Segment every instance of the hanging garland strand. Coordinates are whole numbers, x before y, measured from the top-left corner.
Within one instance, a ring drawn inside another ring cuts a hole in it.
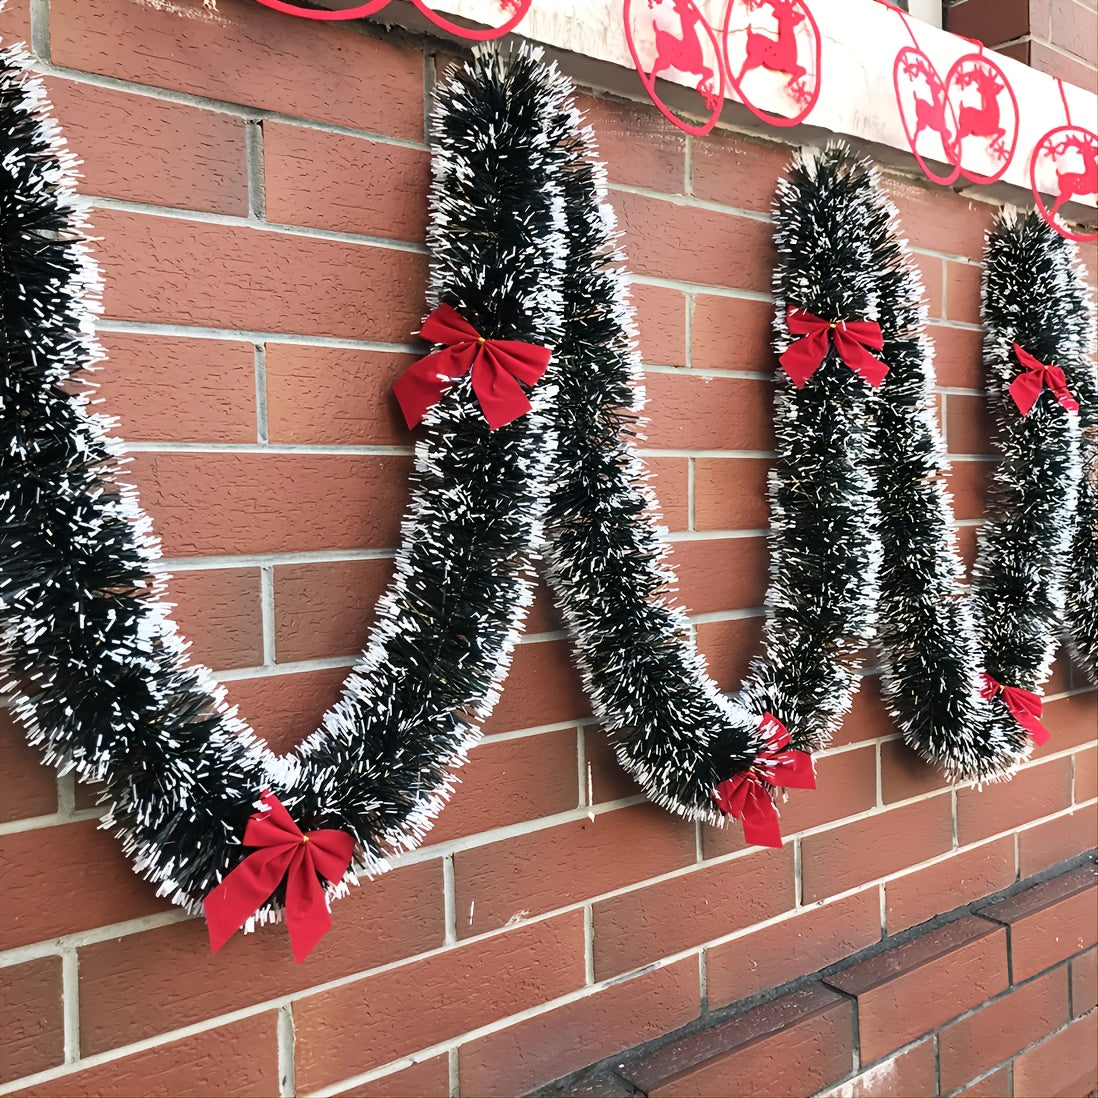
[[[1064,602],[1064,584],[1081,472],[1078,404],[1074,395],[1081,377],[1088,377],[1089,317],[1071,245],[1033,213],[1022,217],[1008,211],[1001,216],[988,240],[983,291],[985,334],[984,359],[988,374],[988,395],[1000,458],[990,480],[987,522],[982,530],[974,583],[981,645],[987,672],[998,686],[1036,692],[1048,676],[1060,634]],[[1020,761],[1031,750],[1030,736],[1003,699],[992,702],[996,720]]]
[[[963,594],[964,569],[952,525],[952,502],[943,477],[946,466],[945,446],[935,415],[933,353],[926,336],[926,306],[919,275],[897,233],[897,209],[879,190],[875,204],[879,308],[888,371],[873,409],[874,473],[882,557],[878,629],[884,698],[906,742],[929,762],[943,767],[951,780],[982,780],[1009,771],[1017,761],[1008,738],[998,732],[980,695],[982,667],[970,599]]]
[[[292,813],[281,834],[302,835],[299,825],[344,831],[356,841],[355,865],[380,871],[387,851],[417,843],[450,790],[451,773],[496,699],[531,589],[531,547],[538,537],[553,437],[550,409],[556,394],[551,376],[533,387],[529,415],[492,433],[465,377],[427,414],[428,438],[417,446],[411,500],[392,584],[382,600],[366,652],[348,679],[343,698],[296,754],[277,759],[235,716],[205,669],[189,666],[152,574],[158,549],[131,490],[118,487],[119,453],[72,384],[99,353],[89,333],[98,285],[72,205],[72,159],[62,152],[39,82],[23,70],[26,59],[10,52],[0,57],[0,245],[5,363],[0,379],[0,420],[10,442],[0,454],[0,605],[4,682],[30,738],[58,766],[104,782],[108,819],[139,870],[176,902],[197,911],[211,888],[242,862],[241,838],[265,789]],[[508,58],[483,53],[455,75],[437,110],[432,242],[437,257],[432,291],[488,336],[551,346],[559,337],[563,215],[556,125],[568,85],[530,51]],[[282,887],[253,913],[261,921],[279,915]],[[328,878],[328,895],[339,893],[342,882]]]

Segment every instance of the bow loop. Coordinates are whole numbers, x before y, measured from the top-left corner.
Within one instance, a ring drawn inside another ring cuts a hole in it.
[[[1000,683],[984,671],[981,697],[989,701],[999,696],[1009,712],[1027,732],[1036,746],[1041,746],[1049,740],[1050,732],[1040,719],[1043,711],[1043,700],[1039,694],[1019,687],[1007,686]]]
[[[814,789],[816,784],[812,758],[807,752],[788,749],[792,736],[782,722],[769,713],[764,713],[759,726],[759,733],[766,738],[765,745],[750,768],[740,772],[718,785],[712,797],[720,811],[742,821],[746,841],[755,845],[782,847],[778,812],[772,796],[774,787]]]
[[[301,964],[330,927],[332,918],[321,877],[333,883],[340,881],[349,868],[354,848],[354,838],[344,831],[326,829],[303,833],[277,798],[268,790],[261,795],[262,809],[250,817],[245,829],[243,845],[256,848],[207,895],[204,905],[212,951],[216,953],[272,895],[282,881],[286,879],[285,916],[295,958]]]
[[[472,371],[472,389],[492,430],[506,425],[530,411],[531,405],[521,385],[532,387],[545,374],[551,355],[548,348],[520,341],[489,339],[483,336],[451,306],[442,303],[424,321],[420,334],[424,339],[444,346],[414,363],[395,384],[394,391],[409,427],[414,427],[439,400],[452,382]]]
[[[1060,366],[1043,363],[1015,342],[1012,347],[1024,371],[1015,377],[1009,386],[1010,395],[1023,416],[1028,415],[1046,386],[1060,404],[1069,412],[1079,413],[1079,405],[1068,389],[1066,374]]]
[[[802,337],[791,344],[779,357],[779,361],[796,387],[801,388],[821,365],[832,345],[843,362],[874,388],[879,387],[888,372],[889,367],[869,351],[882,351],[884,344],[883,334],[877,322],[855,320],[829,321],[796,307],[788,307],[786,314],[787,325],[791,333]]]

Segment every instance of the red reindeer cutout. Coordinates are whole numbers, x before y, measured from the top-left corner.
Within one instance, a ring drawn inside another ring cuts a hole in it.
[[[665,27],[655,26],[655,40],[656,56],[648,76],[653,82],[660,73],[673,69],[685,74],[700,76],[696,89],[710,111],[718,105],[713,83],[714,69],[706,65],[701,36],[698,28],[705,25],[701,12],[690,0],[671,0],[675,13],[679,16],[681,36],[677,36]],[[655,0],[656,5],[663,0]]]
[[[777,26],[777,39],[751,27],[747,28],[746,57],[737,79],[742,81],[746,73],[754,68],[763,67],[772,71],[786,73],[794,81],[805,75],[807,70],[799,63],[796,27],[805,17],[805,11],[794,7],[794,0],[761,0],[750,5],[756,7],[768,6],[772,10]]]

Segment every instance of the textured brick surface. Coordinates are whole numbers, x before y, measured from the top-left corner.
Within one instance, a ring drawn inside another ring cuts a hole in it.
[[[944,926],[910,943],[827,977],[827,983],[857,998],[861,1053],[865,1060],[875,1060],[977,1005],[1007,988],[1006,933],[973,916]]]
[[[3,1055],[0,1059],[0,1083],[27,1076],[60,1064],[64,1057],[64,1030],[60,957],[50,956],[0,969],[0,1031],[3,1035]]]

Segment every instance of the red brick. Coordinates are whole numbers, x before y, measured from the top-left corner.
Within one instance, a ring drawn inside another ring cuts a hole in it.
[[[257,440],[255,353],[251,343],[115,332],[103,332],[100,337],[109,357],[94,376],[105,411],[120,418],[118,433],[129,442],[138,440],[253,443]]]
[[[651,476],[649,484],[656,496],[661,523],[671,531],[684,531],[690,528],[689,515],[689,458],[646,457],[644,463]]]
[[[343,683],[350,671],[348,666],[327,669],[232,680],[227,683],[229,704],[239,706],[241,716],[277,754],[294,749],[306,737],[319,728],[324,715],[340,698]]]
[[[773,202],[777,181],[789,166],[789,148],[781,144],[749,140],[740,135],[717,130],[692,146],[692,192],[696,198],[737,208],[769,213]]]
[[[1080,1096],[1093,1094],[1098,1084],[1098,1069],[1095,1062],[1095,1051],[1098,1046],[1098,1012],[1090,1012],[1041,1044],[1017,1057],[1014,1062],[1014,1094],[1019,1098],[1044,1098],[1049,1095]]]
[[[522,1094],[543,1083],[580,1068],[592,1062],[676,1029],[699,1014],[698,972],[696,958],[691,957],[597,991],[585,997],[517,1023],[505,1029],[462,1045],[459,1051],[461,1093],[489,1097]]]
[[[1059,876],[981,910],[981,915],[1011,927],[1012,970],[1014,982],[1020,982],[1098,943],[1098,890],[1095,886],[1096,871],[1092,864]]]
[[[991,423],[986,396],[971,396],[950,393],[944,397],[946,409],[946,438],[948,452],[952,455],[984,455],[989,453],[991,448],[990,439]]]
[[[930,325],[927,330],[934,348],[934,360],[937,386],[982,389],[984,384],[984,368],[982,362],[982,331],[938,325]]]
[[[1066,1023],[1068,1019],[1068,984],[1066,967],[1061,967],[981,1008],[974,1013],[945,1027],[938,1035],[941,1087],[943,1091],[953,1091]]]
[[[705,622],[696,625],[695,630],[698,649],[707,661],[710,674],[724,692],[733,692],[737,691],[746,675],[751,660],[761,651],[765,618],[760,614],[756,616],[725,621]]]
[[[947,486],[953,498],[953,513],[956,520],[983,518],[986,513],[988,479],[991,469],[990,463],[982,460],[959,459],[955,458],[945,476]]]
[[[450,1093],[449,1078],[449,1058],[446,1053],[339,1092],[340,1098],[406,1098],[413,1095],[423,1098],[448,1098]]]
[[[43,764],[41,750],[30,746],[8,710],[0,708],[0,823],[51,814],[57,811],[57,777],[54,767]]]
[[[802,863],[802,903],[818,900],[942,854],[952,847],[952,822],[949,797],[944,795],[902,807],[885,810],[867,819],[843,825],[822,833],[801,839]]]
[[[948,784],[941,769],[925,762],[915,751],[901,740],[891,740],[880,744],[882,797],[884,804],[889,804],[947,788]]]
[[[691,332],[692,345],[691,362],[694,368],[756,371],[770,376],[776,365],[771,343],[774,306],[768,301],[699,294],[694,299]]]
[[[949,858],[885,883],[886,912],[888,933],[893,934],[1010,886],[1016,880],[1013,836],[1009,835],[971,849],[956,851]]]
[[[575,809],[579,802],[576,730],[564,730],[513,739],[483,741],[471,750],[468,763],[458,771],[460,782],[447,809],[438,818],[428,842],[437,843]]]
[[[678,541],[668,560],[677,575],[678,599],[691,614],[696,614],[762,607],[765,597],[767,569],[767,546],[765,537],[744,537],[724,539]]]
[[[196,919],[86,946],[79,951],[81,1031],[82,1053],[92,1055],[335,979],[441,947],[445,931],[441,863],[432,861],[402,867],[369,881],[332,906],[332,928],[313,951],[306,966],[295,965],[284,925],[265,926],[253,934],[237,933],[215,957],[210,952],[205,922]]]
[[[619,763],[605,731],[595,726],[589,726],[583,729],[586,770],[585,779],[591,804],[598,804],[640,795],[644,791]]]
[[[520,919],[597,896],[685,866],[695,861],[694,825],[674,818],[654,806],[646,804],[621,809],[455,853],[454,862],[458,936],[468,937]]]
[[[0,968],[0,1030],[4,1035],[4,1056],[0,1063],[0,1083],[48,1069],[64,1061],[64,1027],[62,997],[61,957],[50,956],[20,964]]]
[[[1072,1014],[1077,1017],[1095,1008],[1098,1004],[1098,951],[1093,949],[1075,958],[1070,963]]]
[[[1030,64],[1033,68],[1050,76],[1075,85],[1092,93],[1098,92],[1098,71],[1094,67],[1061,52],[1037,40],[1030,42]]]
[[[430,159],[427,151],[345,135],[268,121],[263,126],[266,217],[271,222],[422,242],[427,224],[427,191],[430,180]],[[318,164],[325,166],[322,172],[315,170]]]
[[[242,1096],[279,1093],[277,1012],[271,1011],[230,1024],[214,1028],[64,1076],[19,1092],[22,1098],[67,1098],[78,1095],[99,1098],[126,1098],[135,1094],[173,1098],[208,1095]]]
[[[876,805],[876,752],[873,746],[816,757],[817,789],[805,791],[790,791],[789,800],[781,806],[782,828],[787,833],[802,831],[869,810]]]
[[[387,548],[397,544],[410,462],[406,457],[333,454],[204,453],[137,453],[127,472],[139,488],[142,504],[151,515],[166,556],[267,553],[329,549]]]
[[[950,32],[967,38],[976,39],[993,48],[1008,40],[1025,36],[1030,33],[1030,6],[1026,0],[967,0],[945,8],[945,25]]]
[[[1076,804],[1085,804],[1098,796],[1098,752],[1093,747],[1086,751],[1076,751],[1074,755],[1075,763],[1075,785],[1073,798]]]
[[[944,303],[943,292],[947,262],[937,256],[912,253],[911,258],[919,272],[926,296],[929,318],[941,318],[944,314]]]
[[[759,851],[739,860],[700,867],[688,874],[595,903],[592,909],[595,979],[601,981],[756,923],[775,917],[795,905],[793,847],[778,850]]]
[[[347,27],[286,17],[249,0],[219,0],[216,8],[154,4],[136,6],[123,0],[64,0],[51,6],[50,44],[54,64],[295,116],[413,139],[423,137],[423,56],[418,49],[401,48]]]
[[[733,1003],[823,968],[878,942],[882,936],[878,889],[872,888],[828,904],[814,905],[784,921],[755,931],[724,944],[711,947],[706,951],[707,992],[709,1008],[713,1009]]]
[[[501,698],[490,718],[484,724],[485,731],[491,733],[574,721],[591,715],[591,708],[572,658],[570,644],[562,639],[517,645]]]
[[[683,193],[684,186],[686,136],[652,109],[621,101],[580,96],[577,103],[595,133],[598,149],[596,158],[606,163],[609,179],[614,183],[637,186],[669,193]]]
[[[1098,694],[1092,690],[1054,699],[1046,703],[1043,712],[1043,719],[1051,734],[1052,738],[1044,750],[1062,750],[1067,747],[1094,744],[1098,730]],[[1051,689],[1046,689],[1046,693],[1051,693]]]
[[[892,734],[896,731],[892,718],[880,695],[880,685],[878,677],[868,675],[862,678],[860,687],[854,698],[850,712],[831,742],[836,746],[873,740]]]
[[[934,1048],[934,1040],[926,1040],[890,1057],[835,1088],[824,1093],[820,1098],[882,1098],[889,1096],[931,1095],[937,1093]]]
[[[959,788],[956,794],[958,843],[963,846],[995,834],[1016,828],[1030,821],[1067,809],[1071,804],[1071,757],[1029,763],[1022,767],[1010,782],[990,783],[979,789],[972,787]]]
[[[945,316],[952,321],[973,324],[981,324],[981,299],[982,267],[978,262],[967,263],[959,261],[944,261]]]
[[[651,365],[682,366],[686,364],[685,338],[687,301],[682,291],[633,283],[629,292],[635,307],[640,349],[643,361]]]
[[[300,1000],[294,1004],[296,1081],[301,1090],[317,1089],[549,1001],[584,986],[583,912],[575,911],[550,920],[520,926],[486,940],[476,942]],[[367,1042],[358,1038],[368,1032]]]
[[[242,217],[248,214],[248,186],[244,120],[227,114],[84,83],[49,78],[46,86],[67,141],[81,159],[79,191],[96,196]]]
[[[119,319],[385,341],[404,342],[420,327],[427,259],[421,254],[372,245],[331,241],[237,225],[213,224],[99,208],[94,214],[94,232],[103,238],[95,250],[105,281],[104,309],[107,316]]]
[[[633,273],[697,284],[768,292],[774,256],[770,225],[764,221],[673,202],[630,192],[614,191],[612,201],[625,231],[624,246],[630,269]],[[693,242],[688,250],[679,246],[684,239]]]
[[[1001,1098],[1012,1093],[1010,1066],[1006,1065],[981,1080],[966,1087],[957,1092],[956,1098]]]
[[[652,1098],[671,1096],[727,1093],[728,1080],[735,1080],[736,1093],[808,1096],[849,1073],[853,1060],[853,1010],[850,1001],[817,983],[696,1033],[617,1070]]]
[[[1053,44],[1059,48],[1071,52],[1092,67],[1098,64],[1098,12],[1085,2],[1081,3],[1076,0],[1052,0],[1051,24]]]
[[[647,445],[652,448],[682,448],[690,450],[770,450],[773,446],[772,421],[772,389],[769,382],[739,378],[699,377],[687,372],[672,373],[650,373],[645,376],[647,400],[646,413],[652,418],[647,433]]]
[[[269,342],[266,348],[266,374],[269,439],[276,443],[360,445],[408,445],[413,441],[392,392],[393,385],[415,359],[412,355]]]
[[[1093,848],[1098,827],[1098,806],[1092,804],[1084,808],[1075,809],[1073,813],[1018,831],[1019,859],[1019,876],[1024,879]]]
[[[263,663],[262,625],[259,572],[255,569],[212,569],[175,572],[169,586],[169,600],[176,605],[173,616],[187,640],[192,643],[191,658],[216,670],[257,666]]]
[[[857,998],[862,1060],[875,1060],[999,993],[1008,986],[1006,966],[1006,937],[1003,931],[972,915],[939,928],[825,979],[827,983]]]
[[[903,234],[914,247],[977,260],[982,258],[985,232],[991,227],[994,212],[991,207],[930,185],[922,186],[907,180],[887,177],[883,180],[885,189],[899,209]]]
[[[5,49],[10,46],[17,40],[28,41],[30,34],[30,4],[25,2],[8,3],[4,9],[0,10],[0,38]]]
[[[136,876],[115,837],[98,828],[98,821],[89,820],[0,836],[0,866],[4,866],[5,892],[5,916],[0,925],[0,949],[7,949],[172,909],[170,903],[155,896],[155,887]]]
[[[769,508],[767,498],[767,477],[772,462],[766,458],[695,458],[694,463],[694,490],[695,528],[699,530],[767,529],[769,525]]]
[[[376,603],[390,581],[393,570],[392,559],[341,560],[276,566],[274,570],[275,644],[276,658],[282,662],[355,655],[364,649],[373,620]]]

